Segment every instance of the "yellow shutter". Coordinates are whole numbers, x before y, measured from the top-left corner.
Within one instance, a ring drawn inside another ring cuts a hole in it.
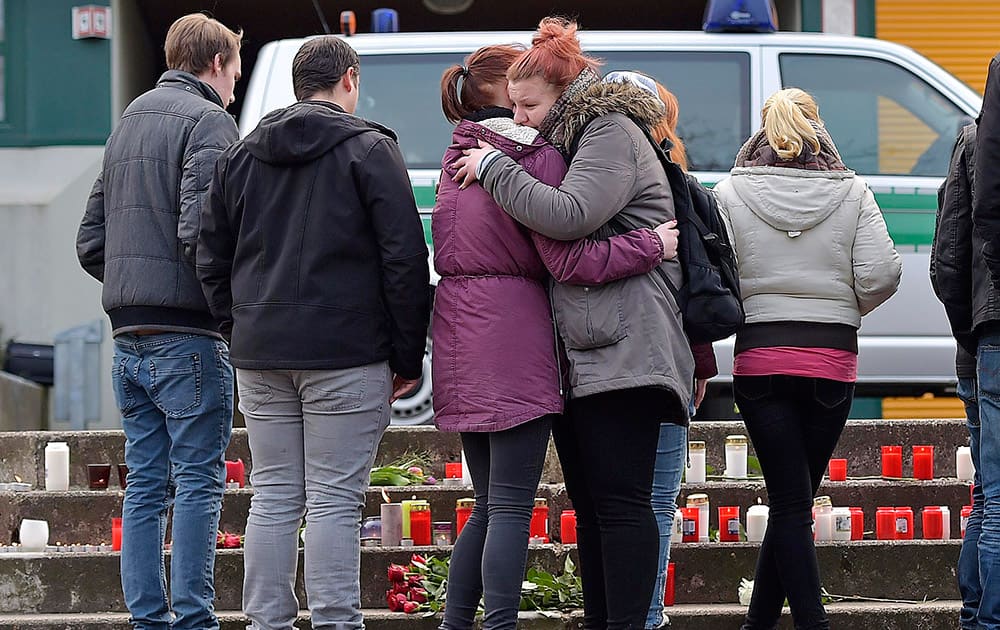
[[[878,38],[906,45],[934,61],[965,82],[981,94],[983,90],[990,60],[1000,49],[1000,0],[876,0],[876,32]]]

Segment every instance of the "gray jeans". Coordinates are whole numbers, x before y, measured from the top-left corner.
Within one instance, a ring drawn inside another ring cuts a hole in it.
[[[298,614],[299,604],[294,592],[298,555],[298,530],[305,516],[305,586],[313,628],[349,630],[364,628],[360,605],[360,520],[369,473],[382,435],[389,422],[391,373],[385,362],[350,369],[297,371],[255,371],[238,369],[236,374],[240,409],[246,419],[252,462],[251,482],[254,489],[246,531],[243,606],[254,630],[291,630]]]

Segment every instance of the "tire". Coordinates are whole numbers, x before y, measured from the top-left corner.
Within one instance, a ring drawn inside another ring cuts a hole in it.
[[[392,406],[390,419],[392,425],[410,426],[431,424],[434,418],[431,370],[432,343],[429,335],[426,342],[421,378],[416,388],[409,394],[397,400]]]

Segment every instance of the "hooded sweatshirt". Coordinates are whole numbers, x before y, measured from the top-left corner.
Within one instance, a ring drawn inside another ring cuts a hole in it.
[[[234,366],[246,369],[341,369],[387,360],[393,372],[412,380],[421,374],[430,307],[427,250],[409,179],[392,130],[349,114],[335,104],[307,100],[269,114],[250,135],[222,155],[210,191],[209,207],[203,217],[197,253],[197,269],[212,311],[224,333],[232,331],[231,359]]]
[[[737,258],[747,323],[737,335],[736,354],[757,348],[810,348],[829,349],[857,355],[857,331],[862,317],[896,293],[901,273],[901,263],[873,195],[863,179],[844,167],[833,149],[815,156],[808,152],[794,161],[782,161],[764,151],[748,151],[746,145],[740,156],[747,155],[715,189]],[[771,373],[786,373],[776,361]]]

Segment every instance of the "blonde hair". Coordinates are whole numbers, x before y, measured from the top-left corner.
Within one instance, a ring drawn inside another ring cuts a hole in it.
[[[665,138],[672,143],[673,147],[670,151],[671,160],[679,165],[686,172],[688,168],[688,163],[685,145],[676,132],[679,116],[679,103],[677,97],[659,82],[655,82],[657,93],[664,106],[664,115],[661,119],[651,130],[651,134],[657,142],[662,143]]]
[[[774,93],[767,99],[761,113],[763,127],[769,144],[780,158],[785,160],[794,159],[801,154],[807,142],[817,154],[821,147],[816,131],[811,122],[822,126],[818,106],[812,96],[799,88],[787,88]]]
[[[183,16],[175,21],[168,30],[164,46],[167,66],[170,70],[179,70],[197,75],[211,68],[216,54],[220,54],[223,67],[238,53],[241,47],[243,30],[233,31],[220,22],[201,13],[195,13]]]

